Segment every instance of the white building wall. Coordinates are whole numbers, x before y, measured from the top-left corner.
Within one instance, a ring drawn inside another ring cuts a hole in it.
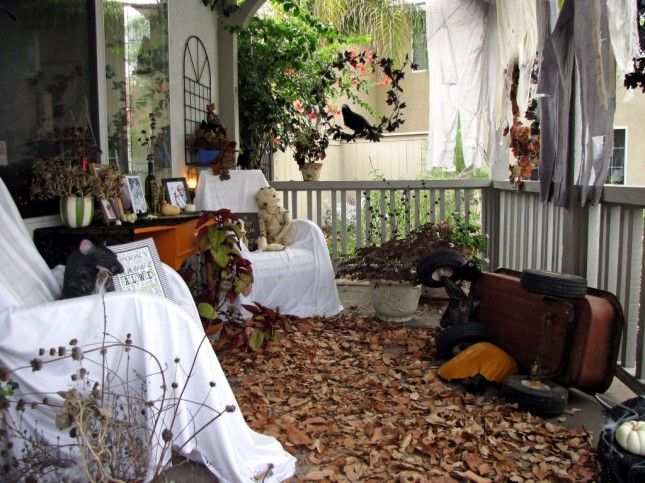
[[[186,164],[184,130],[184,100],[183,65],[185,42],[192,35],[199,37],[203,43],[208,55],[211,71],[211,92],[217,108],[218,104],[217,94],[218,90],[217,79],[218,60],[217,49],[217,15],[202,4],[200,0],[176,0],[168,2],[169,62],[170,104],[170,119],[172,170],[173,176],[186,176]]]

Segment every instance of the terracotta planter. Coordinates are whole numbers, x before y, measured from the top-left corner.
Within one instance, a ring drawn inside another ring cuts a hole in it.
[[[94,211],[94,199],[91,197],[61,197],[59,202],[60,214],[62,220],[65,225],[71,228],[78,228],[87,226],[92,222]]]
[[[307,163],[299,167],[304,181],[319,181],[322,165],[322,163]]]
[[[383,321],[390,322],[408,322],[417,311],[418,304],[422,289],[422,285],[418,285],[414,286],[407,282],[401,282],[378,280],[370,280],[370,287],[373,306],[375,310],[377,318]]]

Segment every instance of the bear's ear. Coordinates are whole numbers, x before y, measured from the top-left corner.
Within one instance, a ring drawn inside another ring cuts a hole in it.
[[[81,241],[79,248],[81,252],[83,255],[87,255],[89,253],[94,249],[94,245],[93,244],[90,240],[85,239]]]

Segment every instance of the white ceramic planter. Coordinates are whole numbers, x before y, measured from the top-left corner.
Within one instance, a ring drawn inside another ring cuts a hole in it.
[[[319,181],[322,165],[322,163],[306,163],[299,168],[303,177],[303,181]]]
[[[61,218],[64,224],[71,228],[76,228],[88,226],[92,221],[94,210],[94,199],[91,197],[73,197],[61,197],[59,205]]]
[[[373,306],[377,316],[380,320],[388,322],[406,322],[410,320],[417,310],[422,288],[422,284],[414,286],[406,282],[402,282],[375,280],[370,280],[370,287]]]

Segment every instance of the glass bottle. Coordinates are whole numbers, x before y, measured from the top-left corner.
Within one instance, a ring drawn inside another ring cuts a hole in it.
[[[154,164],[153,159],[148,158],[148,173],[145,179],[145,196],[149,213],[155,213],[156,209],[158,189],[158,184],[155,176],[154,175]]]

